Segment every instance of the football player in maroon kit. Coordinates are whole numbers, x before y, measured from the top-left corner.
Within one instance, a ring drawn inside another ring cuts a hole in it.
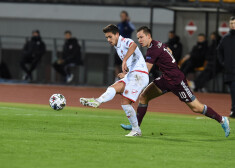
[[[137,31],[137,35],[138,41],[142,47],[147,47],[146,62],[149,72],[154,64],[156,64],[162,72],[162,75],[151,82],[144,90],[141,94],[139,98],[139,104],[137,110],[138,125],[141,125],[142,119],[146,113],[149,101],[162,95],[168,92],[171,92],[178,96],[181,101],[186,103],[193,112],[202,114],[219,122],[224,130],[226,138],[230,133],[229,121],[227,117],[220,115],[216,112],[210,107],[206,105],[199,102],[190,89],[188,85],[185,77],[178,67],[174,58],[171,52],[167,46],[160,41],[156,41],[152,39],[151,30],[145,26],[141,26]],[[120,124],[125,129],[132,129],[130,125]]]

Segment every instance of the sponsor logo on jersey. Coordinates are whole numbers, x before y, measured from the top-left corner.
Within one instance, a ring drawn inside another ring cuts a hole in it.
[[[146,56],[146,60],[151,59],[151,56]]]
[[[126,43],[127,47],[129,43],[129,42],[128,40]]]

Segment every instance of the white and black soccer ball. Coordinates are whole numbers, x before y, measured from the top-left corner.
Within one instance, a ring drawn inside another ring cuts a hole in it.
[[[66,101],[65,97],[61,94],[54,94],[50,97],[49,101],[50,107],[55,110],[62,110],[66,105]]]

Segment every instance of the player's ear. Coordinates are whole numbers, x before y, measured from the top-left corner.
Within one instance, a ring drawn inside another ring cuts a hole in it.
[[[119,33],[117,31],[116,36],[117,37],[119,37]]]

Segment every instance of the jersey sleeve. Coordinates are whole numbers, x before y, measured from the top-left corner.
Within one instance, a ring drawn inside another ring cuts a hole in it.
[[[130,49],[131,44],[135,43],[134,42],[132,39],[126,38],[125,39],[123,42],[124,43],[124,47],[128,49],[129,47]]]
[[[160,50],[155,48],[155,49],[148,50],[146,54],[146,62],[148,63],[155,64],[156,61],[160,54]]]

